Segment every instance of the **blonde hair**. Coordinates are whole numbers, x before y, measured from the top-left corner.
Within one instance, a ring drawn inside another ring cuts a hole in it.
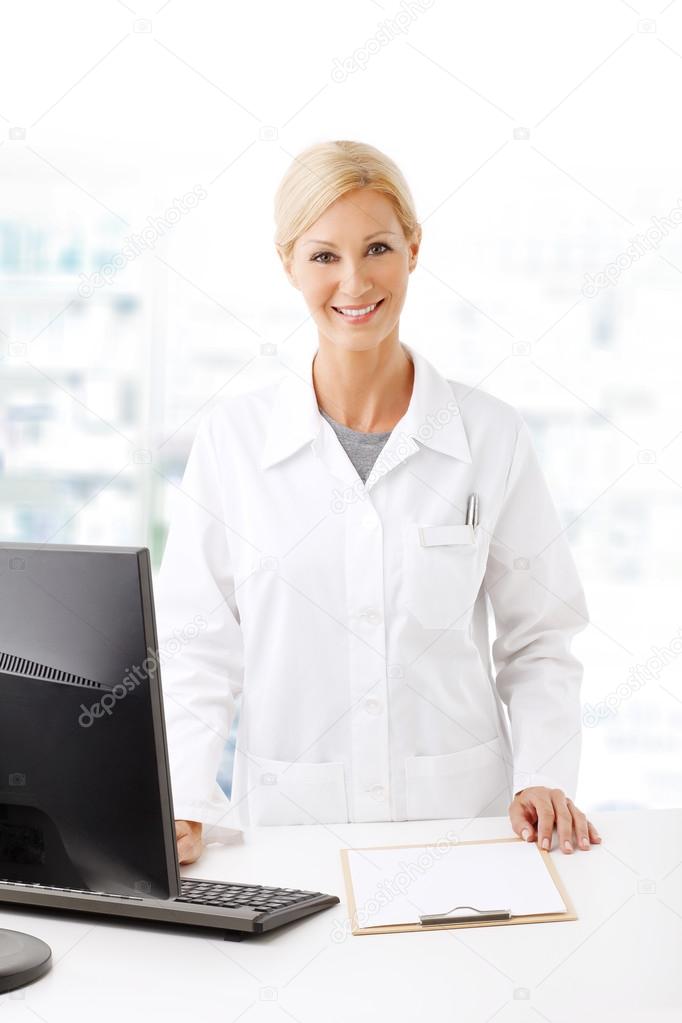
[[[274,200],[275,244],[283,260],[289,263],[296,240],[342,195],[356,188],[371,188],[387,196],[392,203],[406,239],[410,239],[416,230],[421,237],[421,226],[418,222],[413,198],[408,185],[400,169],[388,156],[369,144],[345,140],[333,140],[311,145],[295,157],[278,186]]]

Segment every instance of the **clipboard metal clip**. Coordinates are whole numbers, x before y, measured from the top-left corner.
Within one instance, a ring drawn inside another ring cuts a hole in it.
[[[450,922],[458,922],[463,921],[467,922],[481,920],[501,920],[510,919],[512,914],[510,909],[488,910],[479,910],[471,906],[458,906],[445,913],[439,914],[433,914],[419,915],[419,920],[422,925]],[[458,910],[468,910],[474,911],[472,913],[464,914],[455,913]]]

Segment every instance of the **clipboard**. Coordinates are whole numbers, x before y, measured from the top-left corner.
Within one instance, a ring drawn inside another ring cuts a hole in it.
[[[438,930],[447,928],[478,927],[568,921],[577,920],[578,916],[568,893],[557,871],[549,851],[535,848],[566,908],[566,912],[551,912],[527,914],[513,914],[509,906],[443,906],[442,912],[418,914],[421,922],[394,923],[360,927],[349,857],[349,853],[371,853],[383,850],[422,849],[473,846],[484,846],[501,843],[529,844],[518,837],[508,838],[461,842],[418,843],[409,845],[372,847],[340,850],[352,934],[356,935]]]

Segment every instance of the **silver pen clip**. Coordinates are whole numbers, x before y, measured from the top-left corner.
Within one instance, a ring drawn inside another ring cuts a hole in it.
[[[475,528],[478,524],[478,513],[479,503],[478,494],[474,492],[469,497],[467,503],[467,507],[465,520],[465,524],[471,525]]]

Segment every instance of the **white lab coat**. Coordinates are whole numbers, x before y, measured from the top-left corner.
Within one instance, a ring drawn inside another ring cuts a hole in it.
[[[180,487],[174,489],[168,539],[154,590],[175,817],[204,822],[205,841],[232,841],[245,826],[357,822],[505,815],[515,792],[530,785],[556,786],[575,799],[581,743],[581,664],[570,651],[571,639],[588,621],[583,591],[525,423],[515,408],[481,390],[445,379],[425,357],[403,342],[415,368],[412,398],[364,485],[318,405],[312,382],[312,353],[287,364],[277,382],[217,401],[200,421]],[[230,802],[215,778],[240,693],[242,700]],[[464,525],[468,495],[479,494],[479,523],[473,536]],[[489,609],[496,636],[490,646]]]

